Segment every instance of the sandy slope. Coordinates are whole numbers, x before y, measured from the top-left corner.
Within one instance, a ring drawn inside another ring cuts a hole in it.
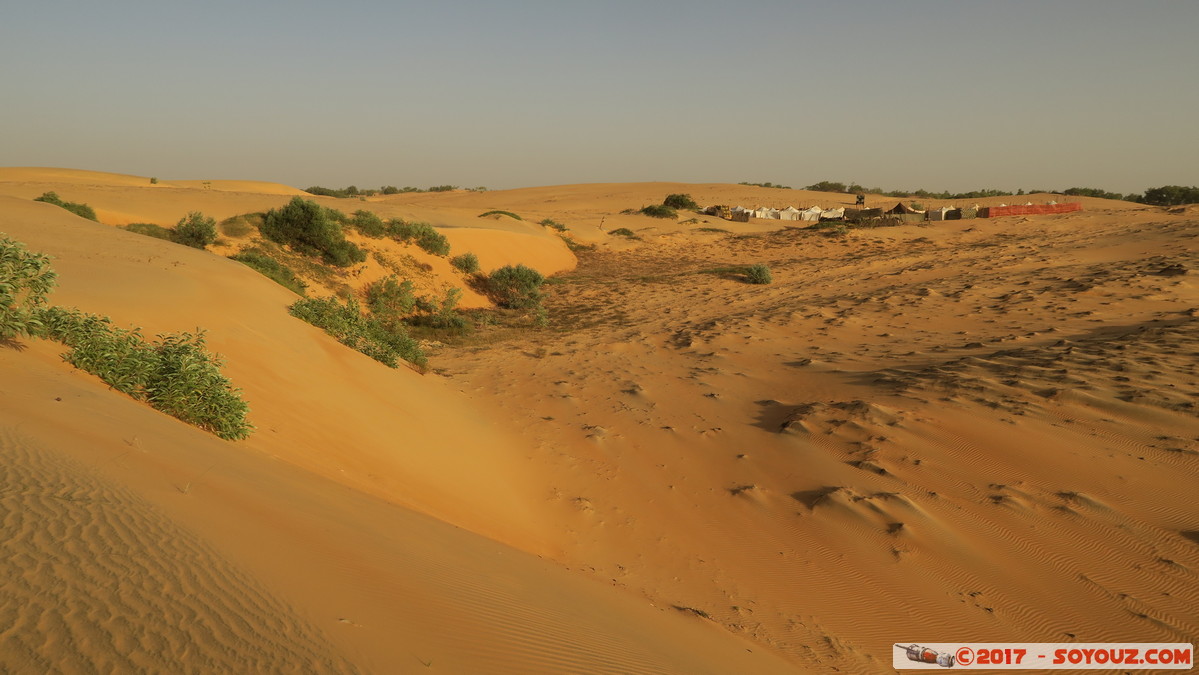
[[[702,203],[827,204],[843,197],[738,186],[663,184],[569,186],[498,192],[393,195],[366,201],[372,209],[440,224],[457,250],[473,249],[487,265],[522,259],[565,274],[548,289],[552,326],[435,353],[440,376],[385,369],[285,314],[292,294],[221,257],[100,226],[30,200],[48,185],[69,200],[80,183],[131,215],[196,209],[241,214],[287,200],[281,192],[179,188],[178,200],[128,177],[16,174],[1,184],[0,230],[54,256],[62,281],[54,299],[157,332],[204,327],[248,400],[258,432],[246,442],[227,444],[116,394],[58,361],[52,344],[0,349],[0,440],[5,573],[0,592],[11,628],[0,634],[4,667],[23,669],[53,662],[148,670],[354,670],[369,672],[689,672],[885,671],[895,641],[1194,641],[1199,635],[1199,507],[1187,496],[1199,490],[1195,214],[1089,199],[1082,213],[857,231],[842,239],[761,222],[732,224],[707,218],[685,225],[618,213],[684,191]],[[565,222],[576,238],[600,243],[577,262],[538,220]],[[769,263],[776,282],[754,287],[723,267]],[[477,218],[491,208],[514,211],[524,220]],[[627,241],[607,233],[624,225],[641,237]],[[784,203],[753,197],[772,192],[795,193]],[[427,272],[443,284],[454,280],[448,267]],[[359,283],[380,271],[358,269]]]

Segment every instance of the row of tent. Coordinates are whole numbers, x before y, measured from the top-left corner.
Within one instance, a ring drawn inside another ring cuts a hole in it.
[[[704,210],[705,214],[718,216],[736,222],[748,222],[749,218],[815,222],[848,220],[854,222],[883,219],[906,222],[938,221],[994,217],[1006,215],[1022,215],[1063,213],[1081,210],[1081,204],[1075,203],[1034,205],[1030,202],[1024,205],[1012,205],[1002,204],[997,207],[980,207],[976,204],[970,207],[958,208],[950,206],[920,211],[899,201],[894,208],[849,209],[845,208],[825,209],[815,205],[803,211],[789,205],[783,209],[764,207],[750,209],[740,206],[711,206]]]

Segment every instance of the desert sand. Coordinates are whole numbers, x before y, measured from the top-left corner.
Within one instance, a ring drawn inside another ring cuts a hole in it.
[[[666,183],[559,186],[488,192],[411,193],[352,200],[312,198],[334,208],[430,222],[487,270],[518,261],[548,274],[546,328],[480,330],[460,344],[431,345],[429,371],[385,368],[286,313],[297,296],[223,255],[250,244],[254,234],[229,235],[207,252],[123,231],[130,221],[171,225],[191,210],[223,219],[279,206],[301,191],[259,181],[173,180],[58,169],[0,168],[0,232],[52,257],[60,284],[50,298],[153,333],[203,328],[248,402],[256,432],[243,442],[222,441],[126,397],[60,360],[61,345],[26,337],[0,347],[0,670],[16,672],[669,672],[680,673],[889,672],[895,642],[1195,642],[1199,635],[1199,317],[1195,275],[1199,212],[1083,198],[1084,212],[852,230],[842,238],[766,220],[735,224],[702,215],[687,223],[621,214],[683,191],[703,204],[842,206],[853,196],[739,186]],[[382,255],[309,292],[358,291],[396,266],[432,292],[464,284],[445,259],[396,242],[355,239]],[[100,224],[31,199],[47,191],[95,207]],[[774,283],[751,286],[729,266],[769,264]],[[565,223],[575,251],[539,220]],[[463,307],[489,308],[488,298],[467,289]],[[866,206],[893,206],[897,199],[871,195]],[[497,208],[523,217],[477,217]]]

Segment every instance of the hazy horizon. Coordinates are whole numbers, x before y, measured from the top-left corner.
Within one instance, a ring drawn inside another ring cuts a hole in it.
[[[712,7],[683,2],[570,4],[535,1],[504,8],[477,1],[419,5],[367,2],[332,5],[307,2],[170,6],[139,1],[99,5],[71,0],[13,6],[0,29],[6,121],[0,152],[5,166],[55,166],[181,179],[254,179],[306,186],[455,185],[498,189],[551,184],[650,181],[779,183],[799,187],[826,179],[894,190],[1059,189],[1078,186],[1133,193],[1164,184],[1199,185],[1199,135],[1192,130],[1199,99],[1192,72],[1199,53],[1190,33],[1199,22],[1197,3],[1150,2],[1134,6],[1110,0],[1040,2],[754,2]]]

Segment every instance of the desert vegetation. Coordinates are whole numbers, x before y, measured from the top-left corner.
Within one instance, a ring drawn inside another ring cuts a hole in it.
[[[262,234],[270,240],[287,245],[297,252],[307,255],[319,256],[327,263],[344,268],[366,260],[366,253],[346,239],[339,223],[338,215],[312,201],[294,197],[286,206],[267,211],[261,230]]]
[[[47,305],[47,296],[55,285],[56,275],[45,255],[28,251],[24,245],[6,237],[0,237],[0,339],[10,339],[24,335],[55,340],[71,348],[62,357],[76,367],[99,377],[112,388],[133,397],[181,420],[229,440],[245,438],[253,428],[245,419],[249,408],[228,380],[220,373],[221,359],[206,350],[203,332],[158,335],[155,341],[145,340],[139,328],[125,329],[113,326],[110,319],[71,308]]]
[[[480,268],[477,256],[474,253],[468,252],[451,258],[450,263],[456,269],[466,274],[474,274],[478,272]]]
[[[757,284],[762,285],[772,283],[772,277],[771,272],[768,266],[764,264],[752,264],[745,269],[745,276],[747,281],[752,284]]]
[[[203,249],[217,240],[216,222],[214,218],[205,216],[200,212],[194,210],[178,221],[174,230],[173,240],[178,243],[195,248]]]
[[[67,202],[61,199],[54,191],[44,193],[33,201],[37,201],[52,204],[69,211],[81,217],[99,222],[93,208],[84,203]]]
[[[699,206],[689,194],[670,194],[663,200],[663,205],[678,210],[698,210]]]
[[[658,205],[651,205],[642,207],[638,212],[644,215],[656,218],[671,219],[677,218],[677,212],[675,209],[665,205],[660,204]]]
[[[560,232],[564,232],[568,229],[566,225],[549,218],[546,218],[539,222],[539,224],[544,226],[549,227]]]
[[[400,359],[422,367],[427,364],[427,359],[416,340],[409,336],[403,324],[399,322],[389,324],[377,317],[364,314],[355,298],[342,301],[335,297],[302,299],[290,306],[289,311],[292,315],[320,328],[343,344],[352,348],[391,368],[396,368]]]
[[[272,280],[299,295],[305,295],[306,284],[298,278],[293,270],[258,248],[248,248],[229,256],[230,259],[241,263],[257,271]]]
[[[540,307],[543,295],[541,289],[545,279],[543,275],[530,267],[519,265],[508,265],[492,271],[487,280],[487,288],[493,300],[501,307],[513,309],[534,309]]]
[[[127,231],[145,236],[161,239],[168,241],[175,241],[175,234],[173,230],[153,223],[131,223],[120,228]]]
[[[479,215],[480,218],[496,215],[504,216],[512,218],[516,220],[524,220],[521,216],[512,212],[503,210],[490,210]]]

